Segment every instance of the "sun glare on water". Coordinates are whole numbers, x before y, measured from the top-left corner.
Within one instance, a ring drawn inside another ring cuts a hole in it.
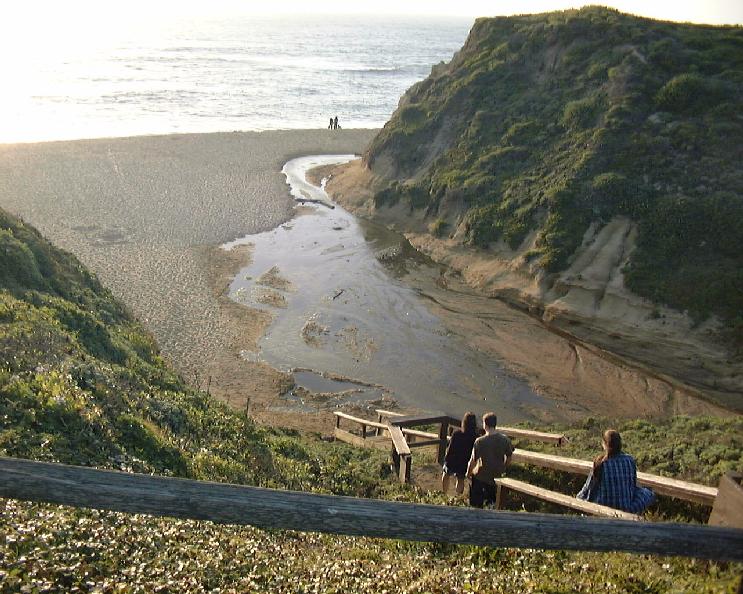
[[[66,76],[66,70],[73,65],[78,71],[85,70],[93,79],[102,65],[98,59],[100,55],[115,48],[124,41],[154,35],[168,25],[166,20],[143,19],[139,13],[111,12],[108,4],[31,2],[27,4],[11,3],[3,7],[3,17],[0,21],[0,51],[3,58],[3,91],[0,95],[0,142],[21,142],[97,135],[95,129],[85,130],[86,108],[84,102],[76,103],[74,99],[85,95],[85,90],[74,76]],[[72,118],[83,127],[71,135],[70,129]],[[39,98],[44,98],[46,105],[44,109],[38,109]],[[58,100],[59,109],[50,109],[48,104]]]

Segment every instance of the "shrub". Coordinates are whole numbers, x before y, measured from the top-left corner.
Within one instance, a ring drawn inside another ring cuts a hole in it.
[[[448,227],[448,223],[442,218],[437,218],[429,227],[431,234],[439,238],[443,236],[445,232]]]
[[[724,98],[724,89],[721,83],[703,77],[694,73],[686,73],[672,77],[658,92],[655,98],[657,106],[663,110],[673,112],[682,112],[694,109],[708,109],[713,107]]]
[[[570,129],[582,129],[594,125],[597,111],[597,102],[594,96],[582,99],[568,102],[564,107],[561,122],[564,127]]]

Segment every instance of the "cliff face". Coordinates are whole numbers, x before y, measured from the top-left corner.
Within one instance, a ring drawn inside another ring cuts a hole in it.
[[[741,28],[673,24],[634,17],[591,6],[577,11],[477,20],[463,49],[447,64],[441,64],[403,96],[394,115],[365,152],[363,163],[371,190],[364,205],[376,217],[403,227],[422,248],[453,264],[465,249],[471,262],[460,267],[475,285],[534,309],[555,323],[583,323],[601,331],[606,346],[612,346],[611,334],[649,346],[659,339],[671,351],[681,349],[685,362],[670,366],[693,384],[739,394],[743,389],[739,366],[743,340],[743,86],[743,32]],[[631,352],[639,360],[654,353]]]

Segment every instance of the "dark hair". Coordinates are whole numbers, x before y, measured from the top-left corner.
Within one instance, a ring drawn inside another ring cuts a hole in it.
[[[483,423],[486,428],[495,428],[497,425],[497,415],[492,412],[488,412],[483,417]]]
[[[601,477],[603,464],[607,459],[615,456],[621,453],[622,447],[621,437],[618,431],[613,429],[609,429],[604,432],[602,439],[606,447],[606,451],[595,458],[593,464],[593,483],[597,485],[600,481]]]
[[[469,411],[464,414],[461,424],[461,429],[463,433],[467,434],[476,435],[477,431],[477,424],[476,415],[472,412]]]

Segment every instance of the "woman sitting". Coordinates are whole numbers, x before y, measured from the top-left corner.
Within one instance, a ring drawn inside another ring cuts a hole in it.
[[[604,432],[602,442],[604,453],[594,460],[593,469],[577,497],[584,500],[632,513],[641,513],[655,501],[655,496],[651,489],[637,486],[637,472],[635,460],[629,455],[622,452],[621,436],[617,431],[610,429]]]
[[[461,428],[454,431],[451,436],[445,456],[442,478],[442,491],[447,494],[450,476],[456,476],[456,493],[462,495],[464,491],[467,467],[472,451],[474,442],[479,435],[475,413],[466,412],[462,419]]]

